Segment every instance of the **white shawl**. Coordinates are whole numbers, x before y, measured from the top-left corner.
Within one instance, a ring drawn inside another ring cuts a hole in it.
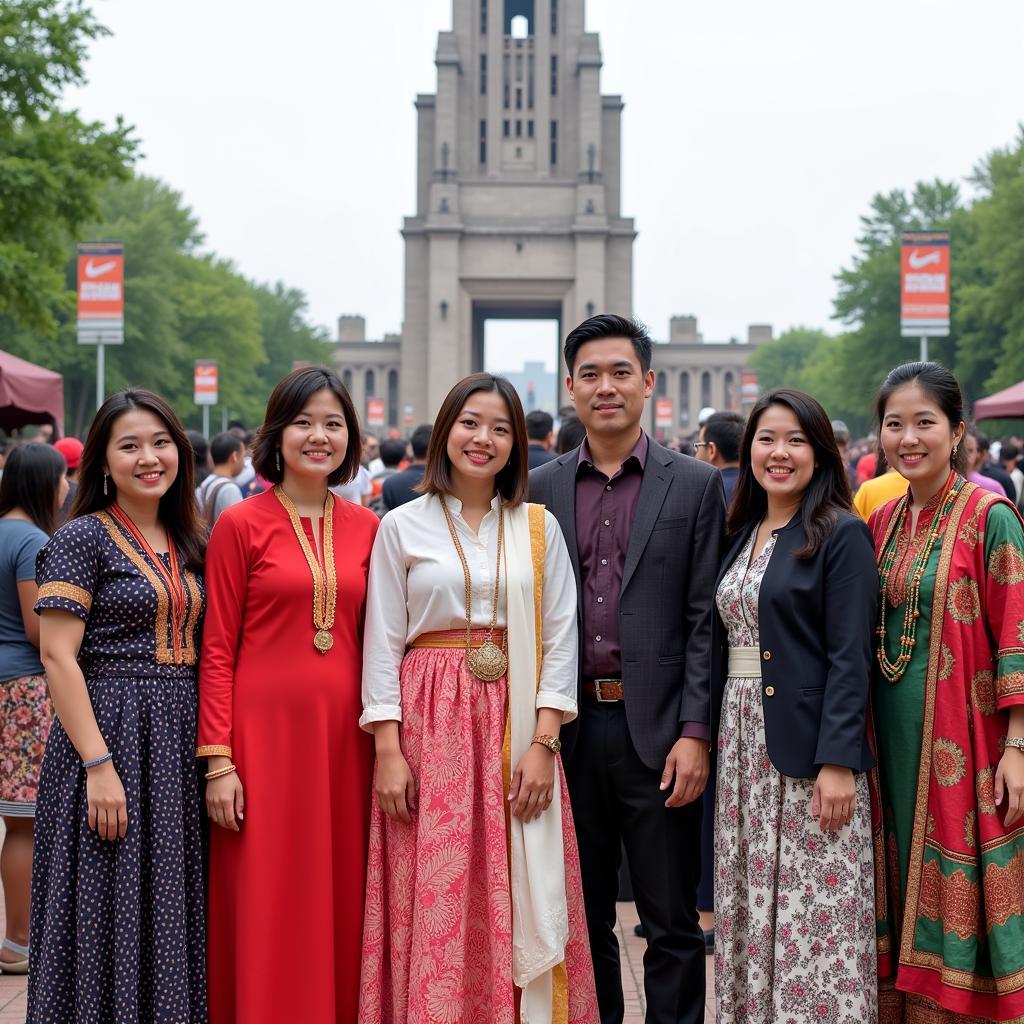
[[[553,800],[549,809],[528,824],[512,816],[510,833],[511,891],[513,926],[513,982],[523,990],[521,1019],[524,1024],[550,1024],[552,1017],[553,969],[564,961],[568,935],[568,923],[559,775],[556,768]],[[506,511],[505,544],[505,564],[507,585],[507,628],[511,766],[513,770],[530,746],[536,727],[536,700],[538,676],[534,573],[528,507],[525,503]]]

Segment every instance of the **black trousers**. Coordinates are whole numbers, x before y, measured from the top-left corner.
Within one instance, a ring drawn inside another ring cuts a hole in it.
[[[586,913],[602,1024],[621,1024],[624,1014],[618,942],[614,933],[621,845],[625,846],[637,911],[649,938],[644,960],[644,981],[648,1024],[703,1024],[705,1000],[705,949],[696,908],[697,887],[700,876],[701,800],[674,810],[663,806],[668,794],[659,789],[661,769],[652,770],[640,760],[629,737],[624,704],[604,704],[585,696],[581,703],[578,735],[566,771],[579,849]]]

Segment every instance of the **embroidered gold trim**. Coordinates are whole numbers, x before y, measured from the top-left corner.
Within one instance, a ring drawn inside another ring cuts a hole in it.
[[[92,602],[92,595],[85,589],[69,583],[60,581],[53,581],[42,584],[38,591],[38,600],[55,597],[73,601],[82,606],[87,613],[91,610]]]
[[[155,650],[155,660],[160,664],[172,664],[193,665],[197,662],[196,651],[190,642],[191,637],[181,637],[180,656],[176,658],[170,635],[170,598],[166,588],[155,569],[151,567],[144,556],[125,535],[109,513],[102,511],[95,514],[119,549],[142,574],[153,589],[157,600],[157,610],[154,624],[156,637]],[[190,575],[186,569],[184,574],[186,578]],[[193,590],[189,586],[190,598]]]
[[[914,923],[918,916],[923,856],[927,826],[927,800],[932,770],[935,707],[937,694],[937,678],[941,655],[942,622],[946,612],[950,569],[954,550],[959,538],[961,521],[976,488],[968,484],[961,491],[953,505],[944,531],[935,578],[930,627],[928,663],[926,672],[921,751],[904,906],[905,910],[901,923],[899,961],[920,966],[923,954],[914,947]]]
[[[184,634],[181,639],[181,649],[194,651],[194,657],[198,656],[194,643],[198,622],[202,609],[202,597],[197,580],[191,572],[184,570],[182,574],[189,600],[189,610],[184,626]]]
[[[232,757],[232,747],[221,745],[203,745],[196,748],[196,758],[215,756],[221,756]]]
[[[542,664],[543,642],[543,587],[546,550],[545,509],[543,505],[528,503],[529,528],[534,579],[535,633],[536,647],[536,667],[538,690],[540,683]]]

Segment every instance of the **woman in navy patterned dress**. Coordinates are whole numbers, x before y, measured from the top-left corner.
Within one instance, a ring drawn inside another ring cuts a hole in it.
[[[205,540],[193,504],[193,456],[182,426],[166,402],[150,392],[135,390],[113,395],[98,411],[85,445],[72,518],[40,552],[37,568],[40,649],[57,715],[45,754],[38,793],[31,909],[28,1024],[203,1024],[206,1018],[203,840],[200,786],[194,759],[197,708],[196,661],[204,598],[201,571]]]

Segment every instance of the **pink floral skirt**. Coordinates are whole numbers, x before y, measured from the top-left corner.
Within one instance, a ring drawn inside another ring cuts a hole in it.
[[[42,759],[51,726],[53,713],[45,676],[41,674],[20,677],[0,682],[0,814],[13,817],[33,817]]]
[[[420,788],[411,824],[389,820],[374,799],[372,804],[359,1021],[365,1024],[517,1024],[517,996],[512,980],[512,925],[502,757],[507,701],[507,680],[485,683],[466,671],[464,650],[428,648],[409,650],[402,664],[402,751]],[[598,1016],[575,838],[567,790],[559,760],[558,779],[560,784],[569,920],[569,941],[566,953],[570,1024],[597,1024]]]

